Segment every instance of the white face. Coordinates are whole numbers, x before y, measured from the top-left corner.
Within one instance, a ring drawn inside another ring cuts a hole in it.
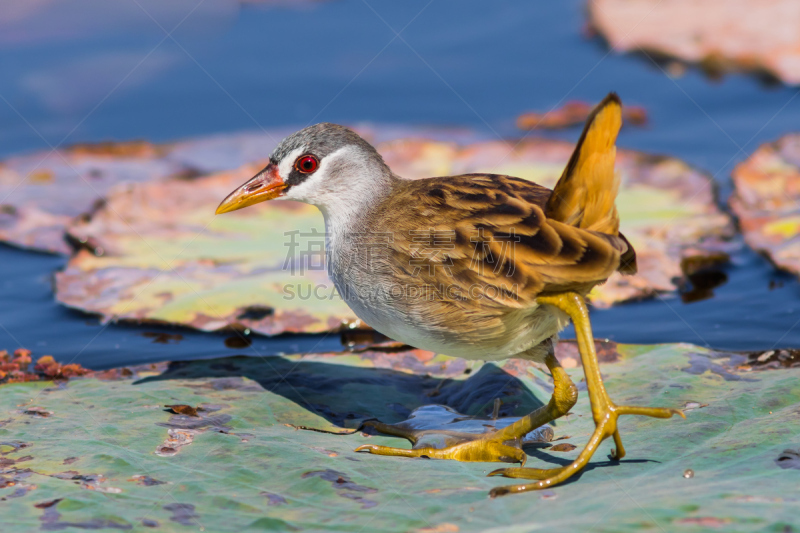
[[[294,169],[295,160],[306,153],[307,153],[307,147],[302,147],[294,150],[287,155],[278,165],[279,174],[285,181]]]
[[[382,185],[385,168],[369,154],[354,145],[347,145],[320,159],[317,170],[306,175],[303,181],[289,188],[282,199],[300,201],[318,206],[323,212],[348,212],[364,201],[374,198],[376,186]],[[292,172],[296,173],[295,163],[300,156],[314,153],[307,147],[302,147],[294,150],[278,163],[279,174],[285,181]]]

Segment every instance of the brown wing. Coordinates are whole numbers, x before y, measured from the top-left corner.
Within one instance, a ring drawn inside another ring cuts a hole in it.
[[[412,283],[452,287],[454,292],[467,297],[478,291],[489,300],[504,306],[526,307],[541,293],[575,290],[586,294],[595,284],[604,282],[620,265],[620,256],[630,248],[623,237],[578,228],[547,218],[543,211],[552,191],[531,182],[507,176],[486,174],[469,174],[443,178],[435,178],[405,182],[389,204],[378,206],[372,216],[371,224],[392,229],[394,236],[390,251],[394,276]]]

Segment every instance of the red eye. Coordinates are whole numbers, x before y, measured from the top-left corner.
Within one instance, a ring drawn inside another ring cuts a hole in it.
[[[311,173],[315,171],[319,167],[319,162],[315,156],[311,155],[306,155],[301,157],[296,161],[295,166],[296,170],[302,173]]]

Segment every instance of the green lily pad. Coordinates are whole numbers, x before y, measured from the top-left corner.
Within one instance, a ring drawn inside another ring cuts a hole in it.
[[[212,175],[131,184],[114,189],[93,216],[76,220],[69,226],[70,239],[84,247],[71,258],[65,270],[56,275],[56,298],[66,305],[102,316],[106,320],[149,321],[179,324],[203,330],[244,327],[263,334],[331,331],[356,320],[334,289],[323,267],[324,223],[315,207],[287,202],[274,202],[216,217],[212,213],[222,198],[261,168],[251,164],[236,170]],[[690,257],[703,257],[720,250],[734,233],[730,219],[716,207],[711,179],[679,160],[619,150],[617,168],[623,178],[618,203],[623,230],[636,249],[641,273],[630,277],[615,275],[591,294],[592,303],[601,306],[675,290],[682,277],[681,260]],[[540,139],[526,140],[515,145],[509,142],[480,142],[462,143],[405,138],[376,144],[392,169],[403,177],[416,178],[481,171],[514,175],[553,187],[574,147],[570,143]],[[396,138],[398,131],[358,130],[374,141]]]
[[[800,134],[788,134],[775,142],[762,145],[746,160],[735,167],[733,174],[734,191],[729,200],[731,208],[738,217],[742,233],[747,244],[757,251],[766,255],[779,268],[800,276],[800,208],[797,203],[800,198]]]
[[[490,414],[494,398],[501,397],[506,415],[520,415],[548,400],[551,383],[546,373],[523,361],[475,364],[422,352],[330,354],[257,358],[237,357],[134,368],[74,379],[62,384],[24,383],[3,385],[0,400],[0,498],[4,507],[3,525],[12,531],[85,529],[247,531],[493,531],[566,530],[627,531],[656,530],[787,531],[799,527],[796,466],[800,441],[800,367],[776,363],[796,360],[792,353],[740,354],[714,352],[686,344],[651,346],[603,345],[608,362],[601,367],[610,394],[617,402],[686,408],[687,420],[624,417],[619,428],[629,455],[617,464],[603,457],[612,444],[606,442],[582,475],[550,490],[494,499],[487,498],[488,489],[513,480],[485,477],[497,464],[390,458],[352,452],[362,443],[408,446],[403,439],[352,432],[362,418],[375,416],[390,424],[405,419],[413,408],[436,402],[476,416]],[[572,413],[552,428],[564,446],[528,448],[530,466],[553,467],[574,460],[594,427],[584,391]],[[198,416],[180,415],[163,406],[179,404],[195,406]],[[556,353],[566,362],[575,350],[562,343]],[[342,435],[294,429],[300,425],[347,433]],[[568,372],[579,383],[581,368],[572,368]]]
[[[661,57],[673,57],[686,62],[698,64],[714,77],[725,71],[754,71],[793,85],[800,84],[800,34],[796,30],[800,25],[800,11],[793,0],[774,0],[767,2],[756,0],[737,0],[734,4],[728,0],[676,1],[662,2],[658,0],[591,0],[588,7],[592,27],[606,39],[613,50],[625,52],[645,51]]]

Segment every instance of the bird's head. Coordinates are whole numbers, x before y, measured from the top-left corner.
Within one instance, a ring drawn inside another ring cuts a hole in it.
[[[265,201],[275,199],[295,200],[318,206],[324,212],[339,209],[346,210],[356,202],[371,197],[386,185],[386,177],[391,177],[391,173],[376,150],[356,133],[345,127],[329,123],[322,123],[308,127],[293,134],[281,141],[270,156],[269,163],[265,168],[226,197],[216,210],[217,214],[226,213]]]

